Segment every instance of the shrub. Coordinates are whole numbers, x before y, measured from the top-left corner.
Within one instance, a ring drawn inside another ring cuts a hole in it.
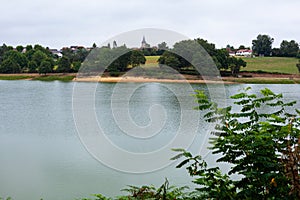
[[[186,168],[191,176],[196,176],[195,183],[203,186],[197,189],[201,191],[204,198],[217,199],[300,199],[300,179],[299,175],[300,153],[300,142],[299,138],[300,134],[300,111],[296,109],[292,114],[288,112],[288,107],[294,106],[296,102],[284,102],[282,95],[273,93],[270,89],[263,89],[258,97],[256,94],[249,94],[249,87],[242,92],[231,97],[234,101],[236,108],[232,110],[233,106],[224,107],[220,107],[215,103],[209,101],[207,96],[202,91],[197,91],[195,96],[199,105],[196,109],[206,111],[205,117],[206,121],[216,124],[215,129],[212,133],[216,136],[211,138],[213,153],[221,155],[217,162],[226,162],[234,165],[227,174],[223,174],[219,168],[209,168],[199,155],[194,157],[189,153],[182,149],[175,149],[181,153],[172,159],[186,158],[177,167],[188,165]],[[228,176],[234,174],[240,175],[240,180],[231,180]],[[232,112],[237,109],[240,111]]]

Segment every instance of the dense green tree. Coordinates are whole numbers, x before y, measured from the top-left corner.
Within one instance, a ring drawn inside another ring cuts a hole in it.
[[[70,58],[68,58],[64,56],[62,57],[58,60],[58,66],[56,70],[56,71],[61,73],[64,72],[62,73],[70,72],[71,68],[71,63],[69,59]]]
[[[251,48],[244,46],[246,45],[240,45],[238,49],[249,49]]]
[[[26,50],[25,55],[29,61],[32,61],[32,58],[34,54],[36,51],[32,49],[28,48],[30,50]]]
[[[77,61],[72,63],[71,71],[74,72],[78,72],[81,66],[81,62]]]
[[[19,64],[13,60],[9,58],[6,59],[1,63],[0,68],[0,73],[19,73],[21,72],[21,68]]]
[[[38,68],[38,72],[39,74],[43,74],[46,75],[48,73],[52,72],[52,69],[51,62],[47,61],[48,60],[43,60],[39,66]]]
[[[158,48],[161,49],[165,50],[169,49],[166,42],[161,42],[163,43],[158,44]]]
[[[211,43],[210,44],[207,40],[200,38],[196,39],[196,40],[206,51],[210,56],[214,56],[216,53],[216,51],[215,44]]]
[[[293,40],[289,41],[285,40],[284,39],[280,45],[280,52],[281,56],[290,57],[296,57],[299,51],[299,47],[298,43]]]
[[[16,50],[21,53],[24,49],[24,47],[20,45],[16,47]]]
[[[28,72],[31,73],[36,73],[38,68],[38,66],[36,62],[34,61],[29,61],[28,64]]]
[[[268,35],[263,35],[259,34],[256,39],[252,40],[252,49],[255,54],[261,56],[270,56],[272,51],[272,44],[274,40],[273,38],[272,38]]]
[[[8,59],[12,61],[17,64],[18,64],[18,67],[19,65],[21,71],[23,71],[27,69],[28,61],[25,55],[17,51],[11,50],[8,51],[4,53],[6,54],[3,55],[3,59],[5,60],[9,60]]]
[[[144,64],[145,64],[146,60],[144,55],[141,52],[137,50],[132,50],[134,51],[131,51],[130,59],[130,63],[132,67],[136,67],[141,65]]]
[[[32,56],[31,61],[33,61],[38,65],[36,66],[40,66],[42,62],[43,61],[47,59],[48,57],[46,54],[39,50],[35,50],[35,51]]]
[[[229,65],[229,58],[230,60],[229,53],[225,50],[227,49],[218,49],[214,51],[214,55],[212,55],[212,57],[218,69],[228,69]]]
[[[235,76],[236,76],[240,67],[245,65],[245,62],[242,62],[242,59],[236,61],[234,58],[230,58],[228,53],[226,49],[216,49],[214,44],[210,43],[206,40],[199,38],[195,40],[189,40],[181,41],[175,44],[172,50],[173,53],[167,52],[167,51],[162,54],[158,60],[159,64],[165,64],[175,68],[175,69],[180,70],[183,74],[185,70],[190,70],[192,66],[190,62],[197,66],[198,71],[203,75],[216,75],[216,70],[210,66],[213,61],[219,70],[223,69],[227,70],[229,67],[236,70],[233,70]],[[200,48],[199,43],[201,46]]]
[[[26,52],[33,49],[33,46],[32,45],[28,45],[25,47],[26,51]]]
[[[281,48],[273,48],[272,51],[272,56],[277,57],[282,56],[280,49]]]
[[[228,64],[230,68],[232,76],[237,77],[240,71],[241,66],[242,67],[246,67],[247,63],[243,60],[240,58],[233,57],[229,57],[228,60]]]
[[[268,89],[264,89],[258,94],[249,93],[249,87],[244,91],[232,96],[233,104],[227,107],[219,107],[217,103],[211,102],[205,94],[201,91],[196,91],[195,97],[199,104],[198,109],[204,111],[204,116],[207,122],[214,123],[215,129],[211,132],[214,136],[211,139],[213,153],[220,155],[216,162],[220,163],[223,162],[231,164],[229,172],[224,174],[221,171],[219,167],[209,167],[207,163],[199,156],[193,157],[191,153],[181,149],[175,149],[180,153],[172,159],[177,159],[181,157],[185,158],[177,167],[181,167],[187,164],[187,169],[190,175],[196,178],[193,182],[202,186],[196,189],[201,192],[197,199],[300,199],[300,162],[300,148],[299,144],[300,132],[300,110],[290,108],[296,105],[295,101],[289,102],[285,102],[281,94],[276,94]],[[231,179],[228,175],[240,175],[235,179]]]
[[[0,64],[4,59],[4,57],[5,53],[13,49],[10,49],[6,44],[2,44],[4,45],[0,46]]]
[[[179,70],[182,66],[182,65],[179,59],[179,56],[169,51],[165,51],[162,55],[163,56],[160,56],[158,60],[160,68],[161,67],[164,65],[165,65],[172,68]]]

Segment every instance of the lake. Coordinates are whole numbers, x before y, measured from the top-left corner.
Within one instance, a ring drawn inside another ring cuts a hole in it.
[[[169,162],[170,155],[174,155],[169,148],[186,147],[191,151],[203,155],[212,166],[216,157],[211,155],[206,149],[207,145],[208,133],[211,127],[202,120],[201,113],[192,109],[195,103],[191,94],[194,89],[204,90],[221,104],[230,103],[228,96],[245,87],[251,86],[255,93],[266,87],[278,93],[283,93],[286,100],[298,100],[300,95],[300,85],[226,85],[212,85],[196,84],[188,85],[184,84],[140,83],[76,83],[28,81],[0,81],[0,197],[10,196],[14,199],[72,199],[88,197],[92,194],[99,193],[110,196],[124,194],[120,190],[128,185],[134,185],[153,184],[159,187],[167,177],[171,185],[191,185],[191,179],[183,169],[175,169],[176,163]],[[229,167],[224,165],[223,170]]]

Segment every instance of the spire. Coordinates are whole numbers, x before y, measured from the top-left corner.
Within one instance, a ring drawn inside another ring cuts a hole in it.
[[[143,36],[143,38],[142,43],[146,43],[145,36]]]

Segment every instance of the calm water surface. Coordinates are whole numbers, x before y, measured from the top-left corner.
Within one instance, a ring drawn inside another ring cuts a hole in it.
[[[184,170],[175,169],[176,162],[163,169],[147,173],[137,174],[120,172],[104,165],[98,161],[85,149],[78,136],[73,118],[72,107],[72,95],[74,83],[27,81],[0,81],[0,197],[10,196],[17,200],[30,199],[71,199],[87,197],[91,194],[100,193],[111,196],[122,194],[119,190],[129,185],[153,184],[159,186],[167,176],[171,184],[178,185],[190,185],[190,179]],[[154,104],[159,104],[165,109],[167,117],[164,127],[157,135],[146,140],[129,137],[123,134],[121,129],[114,123],[114,119],[111,109],[111,97],[115,84],[98,84],[95,94],[95,112],[100,125],[111,141],[122,149],[131,152],[143,153],[157,150],[173,138],[178,128],[182,109],[197,112],[192,110],[194,104],[187,101],[181,106],[177,96],[171,91],[176,91],[181,95],[181,99],[190,98],[190,94],[183,90],[182,84],[136,83],[123,83],[122,88],[133,87],[139,88],[132,94],[129,104],[130,116],[137,125],[145,126],[151,122],[148,113],[149,108]],[[247,86],[251,86],[255,93],[266,86],[276,92],[283,93],[286,99],[293,100],[298,100],[300,96],[300,85],[225,85],[225,91],[228,96]],[[203,146],[203,133],[207,127],[200,120],[198,133],[190,147],[190,151],[199,152],[199,146]],[[192,88],[207,90],[205,85],[195,84]],[[227,100],[227,96],[219,96],[220,103]],[[207,155],[207,159],[213,163],[215,157]],[[216,90],[221,86],[213,86]],[[120,104],[125,100],[120,98]],[[79,84],[92,84],[90,83],[75,83]],[[131,160],[124,160],[125,164]]]

